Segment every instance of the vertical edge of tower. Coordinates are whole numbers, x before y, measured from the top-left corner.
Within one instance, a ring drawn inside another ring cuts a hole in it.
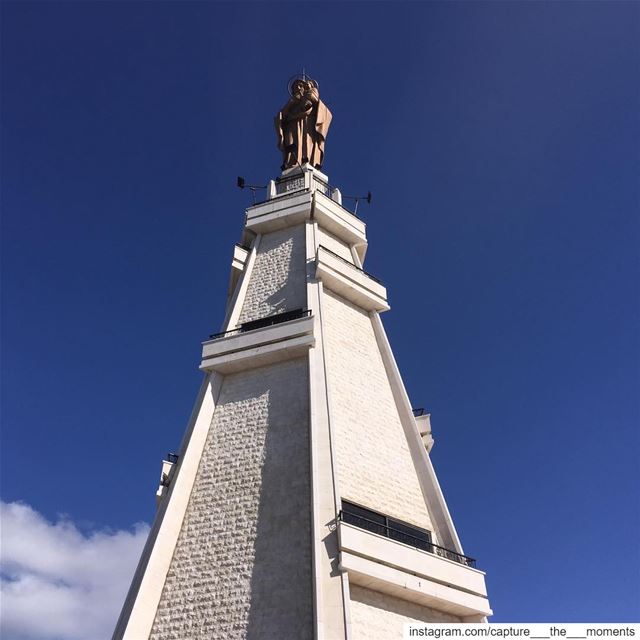
[[[311,459],[313,531],[315,612],[315,638],[342,638],[347,636],[349,626],[348,613],[348,585],[346,576],[339,568],[339,542],[335,516],[340,509],[340,497],[333,454],[334,446],[331,429],[331,403],[326,368],[322,316],[322,282],[316,278],[315,262],[317,251],[317,221],[309,220],[306,224],[307,258],[307,287],[308,305],[314,317],[315,348],[309,352],[311,408],[310,424],[311,430]]]

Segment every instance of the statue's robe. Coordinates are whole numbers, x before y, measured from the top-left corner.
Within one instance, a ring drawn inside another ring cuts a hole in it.
[[[332,114],[324,103],[319,99],[308,113],[303,111],[295,112],[300,103],[292,99],[283,108],[277,115],[275,119],[275,125],[278,138],[278,147],[283,153],[283,169],[307,162],[318,169],[322,167],[324,155],[324,144],[332,118]],[[301,113],[305,113],[300,117],[296,117]]]

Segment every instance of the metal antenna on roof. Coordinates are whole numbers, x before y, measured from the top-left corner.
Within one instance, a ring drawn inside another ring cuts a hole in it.
[[[238,176],[237,179],[237,187],[241,189],[247,188],[251,191],[252,195],[253,203],[255,206],[256,202],[256,191],[262,189],[266,189],[267,185],[263,186],[251,185],[246,184],[244,177]]]
[[[367,202],[367,204],[371,204],[372,196],[371,192],[369,191],[366,196],[349,196],[347,195],[341,196],[345,199],[351,199],[355,200],[355,208],[353,213],[357,216],[358,205],[360,200],[363,200]]]

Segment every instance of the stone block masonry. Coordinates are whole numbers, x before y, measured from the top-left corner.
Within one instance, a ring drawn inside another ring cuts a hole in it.
[[[349,262],[353,264],[353,259],[350,247],[347,243],[337,238],[333,235],[321,229],[319,229],[318,233],[320,245],[333,252]]]
[[[308,362],[302,358],[228,376],[224,381],[151,633],[151,640],[234,639],[266,640],[276,638],[311,639],[313,635],[310,514]]]
[[[461,622],[460,618],[444,612],[434,610],[427,607],[355,585],[350,585],[350,606],[352,629],[352,640],[393,639],[402,638],[404,623],[430,622],[445,623],[457,623]]]
[[[294,227],[272,232],[262,236],[257,250],[255,263],[251,276],[239,321],[240,324],[274,314],[306,307],[305,268],[305,236],[303,224]]]
[[[369,315],[358,307],[325,289],[323,297],[323,324],[325,332],[328,376],[330,389],[339,486],[343,498],[432,531],[431,521],[422,494],[388,379],[377,344]]]

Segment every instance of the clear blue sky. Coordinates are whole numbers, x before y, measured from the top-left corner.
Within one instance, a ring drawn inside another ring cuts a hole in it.
[[[320,82],[321,95],[334,114],[323,168],[344,193],[374,192],[373,205],[361,205],[371,242],[366,267],[387,285],[392,309],[383,318],[412,402],[431,411],[436,443],[432,457],[466,552],[487,572],[495,621],[640,621],[639,327],[640,3],[622,2],[259,4],[112,2],[2,3],[2,404],[2,498],[25,501],[50,520],[65,512],[78,526],[123,528],[152,519],[161,457],[178,446],[199,386],[199,343],[221,323],[233,244],[239,239],[249,195],[234,188],[237,174],[261,185],[280,172],[272,118],[286,99],[286,80],[303,66]]]

